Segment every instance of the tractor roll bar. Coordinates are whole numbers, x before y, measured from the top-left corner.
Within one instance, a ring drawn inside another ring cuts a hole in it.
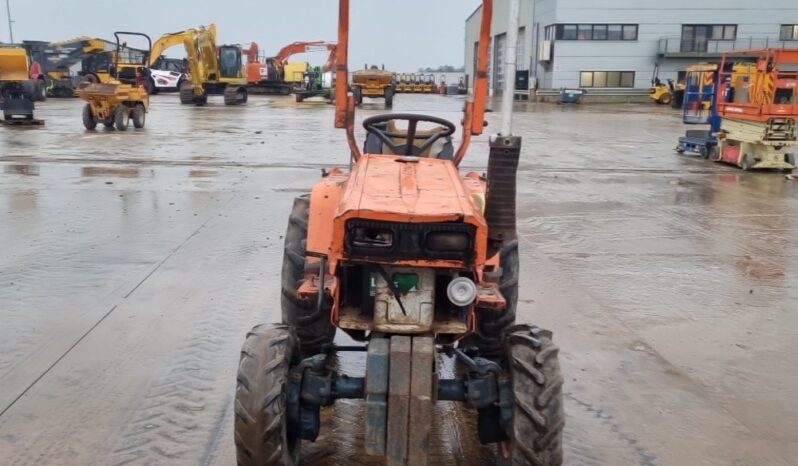
[[[453,162],[458,166],[464,157],[470,143],[471,136],[482,134],[485,124],[484,119],[487,101],[488,85],[488,48],[490,40],[491,24],[493,13],[493,0],[482,0],[482,13],[480,35],[478,46],[477,69],[475,78],[473,95],[466,101],[462,123],[463,137]],[[349,91],[348,49],[349,39],[350,9],[350,0],[339,0],[339,20],[336,74],[335,105],[335,128],[346,129],[347,139],[354,160],[358,160],[363,155],[355,139],[354,128],[355,102]]]

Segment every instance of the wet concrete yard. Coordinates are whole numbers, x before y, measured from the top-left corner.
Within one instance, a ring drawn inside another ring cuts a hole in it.
[[[206,108],[181,107],[175,94],[154,96],[145,131],[83,131],[79,100],[50,100],[37,107],[37,116],[46,120],[45,128],[0,130],[0,465],[155,465],[235,465],[232,404],[240,343],[252,324],[279,320],[279,280],[283,233],[293,197],[307,190],[325,167],[348,164],[344,134],[332,127],[332,107],[319,103],[296,104],[291,97],[253,97],[245,108],[225,108],[219,98]],[[518,104],[515,131],[525,137],[518,183],[522,270],[519,318],[554,330],[566,379],[565,463],[569,465],[793,465],[798,463],[798,362],[794,352],[798,343],[798,183],[775,173],[750,173],[673,153],[676,138],[684,130],[677,113],[659,107],[614,105],[570,107]],[[306,464],[371,464],[362,453],[361,404],[345,401],[326,411],[321,441],[303,448]],[[432,456],[438,464],[483,465],[490,452],[477,446],[472,416],[450,404],[438,407]],[[427,113],[459,121],[462,99],[399,95],[394,110]],[[474,142],[466,167],[485,170],[487,136]],[[340,361],[351,374],[362,370],[361,359]],[[383,112],[381,104],[367,104],[359,118]],[[498,113],[492,113],[489,130],[498,128]]]

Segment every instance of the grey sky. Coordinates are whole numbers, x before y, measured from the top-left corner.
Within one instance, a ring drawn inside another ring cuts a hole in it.
[[[155,39],[162,34],[212,22],[217,24],[221,42],[247,44],[255,40],[263,51],[272,54],[285,44],[298,40],[335,40],[337,29],[337,0],[235,0],[229,1],[185,0],[10,0],[16,40],[39,40],[58,41],[81,35],[86,35],[112,39],[114,30],[144,31]],[[360,68],[366,63],[385,64],[386,68],[396,71],[413,71],[420,67],[446,65],[462,66],[463,62],[464,20],[481,2],[477,0],[352,0],[350,51],[350,68]],[[0,0],[0,41],[8,42],[8,34],[4,0]],[[310,60],[320,63],[324,61],[324,55]]]

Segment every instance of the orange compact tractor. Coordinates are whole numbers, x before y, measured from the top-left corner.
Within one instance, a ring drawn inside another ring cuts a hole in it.
[[[486,178],[475,172],[462,174],[459,168],[473,135],[481,135],[484,125],[492,0],[484,0],[474,96],[466,102],[460,147],[455,151],[452,140],[456,125],[437,117],[413,114],[388,114],[367,118],[363,123],[367,134],[363,151],[354,139],[355,99],[345,86],[336,86],[336,127],[345,129],[353,162],[350,172],[336,168],[326,171],[308,196],[296,198],[288,223],[282,272],[282,324],[257,325],[247,336],[241,351],[235,402],[235,437],[238,465],[297,465],[301,441],[315,441],[320,433],[320,409],[340,399],[364,399],[365,452],[392,465],[426,465],[436,401],[460,401],[477,413],[477,434],[483,444],[494,444],[498,464],[553,466],[562,464],[562,432],[564,418],[558,350],[549,331],[516,322],[519,275],[519,261],[515,219],[516,175],[522,141],[505,131],[492,137]],[[347,82],[349,0],[340,0],[337,81]],[[332,364],[337,353],[360,352],[366,361],[362,378],[339,373]],[[339,347],[332,342],[338,329],[363,344]],[[456,363],[455,377],[444,378],[437,368],[445,357]]]

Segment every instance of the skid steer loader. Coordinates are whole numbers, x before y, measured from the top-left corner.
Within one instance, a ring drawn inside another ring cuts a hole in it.
[[[558,353],[550,331],[517,322],[519,260],[515,208],[517,170],[522,142],[508,131],[492,137],[486,178],[475,172],[462,174],[460,168],[472,136],[483,133],[487,90],[488,47],[493,0],[484,0],[474,97],[466,102],[461,146],[455,151],[452,140],[456,125],[439,117],[414,114],[375,115],[362,121],[367,135],[362,151],[354,136],[356,98],[343,86],[336,87],[336,127],[345,129],[353,163],[351,170],[327,169],[308,195],[295,199],[287,228],[282,274],[282,323],[256,326],[248,333],[241,352],[235,400],[235,439],[238,465],[299,465],[301,441],[315,441],[320,434],[320,410],[340,399],[364,399],[365,451],[370,456],[383,457],[387,465],[427,465],[434,402],[459,401],[477,412],[477,432],[482,444],[494,444],[497,464],[556,466],[562,463],[563,398]],[[337,80],[347,81],[349,0],[340,0]],[[359,352],[365,356],[365,374],[355,377],[338,372],[332,363],[336,354]],[[443,378],[436,368],[443,357],[455,360],[457,377]],[[362,345],[336,346],[333,339],[339,329]]]

